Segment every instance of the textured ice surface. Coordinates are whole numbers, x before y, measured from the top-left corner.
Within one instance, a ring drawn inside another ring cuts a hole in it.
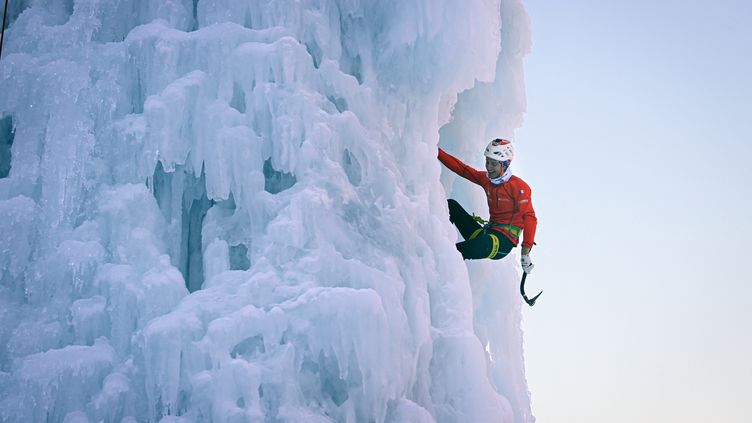
[[[456,233],[448,222],[445,199],[449,194],[482,211],[483,195],[445,173],[441,184],[435,146],[440,143],[472,164],[488,138],[520,126],[524,105],[521,59],[528,49],[528,21],[519,0],[411,1],[307,0],[71,0],[51,2],[20,0],[10,2],[10,19],[0,69],[0,421],[431,422],[532,422],[523,366],[516,261],[464,264],[454,248]]]

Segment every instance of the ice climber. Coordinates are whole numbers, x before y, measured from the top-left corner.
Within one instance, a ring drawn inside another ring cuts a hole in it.
[[[438,159],[447,167],[460,176],[482,187],[485,191],[489,209],[490,221],[486,222],[477,216],[471,215],[454,199],[448,199],[450,220],[457,228],[465,241],[455,244],[464,259],[488,259],[496,260],[505,257],[519,242],[521,233],[523,235],[521,261],[522,267],[525,273],[530,273],[534,266],[531,261],[530,252],[534,243],[537,221],[531,198],[531,191],[529,185],[511,172],[510,165],[514,157],[513,143],[504,139],[495,139],[489,143],[485,150],[486,164],[486,172],[476,170],[439,148]]]

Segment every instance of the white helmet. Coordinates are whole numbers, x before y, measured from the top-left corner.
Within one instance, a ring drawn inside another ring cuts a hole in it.
[[[510,141],[503,139],[495,139],[489,143],[485,150],[484,156],[501,162],[513,160],[514,156],[514,150],[513,145]]]

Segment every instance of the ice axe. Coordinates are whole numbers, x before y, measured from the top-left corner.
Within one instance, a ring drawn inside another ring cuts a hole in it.
[[[536,295],[531,299],[529,299],[525,293],[524,287],[527,275],[528,274],[523,272],[523,274],[520,285],[520,291],[523,298],[528,305],[532,307],[535,303],[538,298],[542,293],[542,291]]]

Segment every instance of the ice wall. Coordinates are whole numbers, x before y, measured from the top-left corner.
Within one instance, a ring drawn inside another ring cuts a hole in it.
[[[529,17],[520,1],[501,1],[501,51],[497,59],[495,79],[488,82],[479,82],[472,88],[461,93],[449,122],[440,128],[440,145],[481,170],[485,159],[477,153],[485,145],[478,140],[489,140],[499,136],[512,136],[515,129],[521,126],[526,106],[522,60],[529,53],[531,45]],[[516,421],[534,421],[530,407],[530,398],[525,377],[520,320],[520,301],[509,301],[518,295],[518,283],[521,270],[516,265],[520,260],[517,248],[502,262],[475,261],[468,263],[474,306],[475,330],[493,361],[489,367],[489,375],[497,391],[509,400],[516,414]],[[484,192],[448,171],[443,171],[442,178],[448,196],[456,199],[468,209],[487,218],[487,201]]]
[[[436,151],[440,127],[454,118],[442,132],[442,143],[467,151],[481,147],[494,127],[516,128],[524,101],[518,76],[528,22],[518,1],[198,0],[71,0],[57,2],[13,0],[0,72],[0,421],[34,421],[531,422],[521,354],[519,298],[483,267],[470,269],[492,294],[483,304],[470,287],[467,268],[453,247],[457,235],[448,222]],[[480,135],[459,122],[463,109],[488,131]],[[515,278],[511,262],[495,270]]]

